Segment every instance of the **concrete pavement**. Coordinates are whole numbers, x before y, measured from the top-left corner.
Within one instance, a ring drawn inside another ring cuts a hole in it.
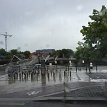
[[[92,82],[94,81],[92,77],[91,79],[90,76],[86,74],[85,70],[78,71],[76,74],[75,69],[76,68],[69,70],[71,71],[65,71],[64,67],[63,69],[54,70],[50,72],[45,72],[47,73],[43,76],[35,74],[34,73],[33,80],[31,79],[31,75],[29,75],[27,80],[23,78],[23,80],[20,80],[20,78],[12,79],[10,78],[6,75],[0,77],[0,97],[3,98],[33,98],[38,97],[55,96],[63,96],[64,92],[64,84],[63,84],[65,80],[66,80],[68,87],[70,91],[70,95],[69,93],[66,95],[76,96],[74,95],[81,96],[90,96],[93,91],[96,89],[97,89],[98,93],[101,93],[101,96],[103,95],[103,91],[102,87],[104,87],[104,83],[102,82]],[[95,94],[92,95],[99,96],[99,95],[94,92]],[[92,92],[89,91],[91,91],[92,88]],[[75,95],[72,94],[75,93]],[[89,93],[84,93],[87,92]],[[98,87],[96,88],[94,87]],[[101,92],[100,91],[101,89]],[[77,92],[79,93],[76,93]]]

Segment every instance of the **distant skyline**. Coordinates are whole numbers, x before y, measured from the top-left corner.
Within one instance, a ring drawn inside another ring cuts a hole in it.
[[[33,52],[34,51],[40,49],[60,49],[67,48],[75,50],[75,49],[77,45],[78,41],[82,41],[82,35],[80,31],[83,25],[87,25],[88,21],[90,21],[89,17],[92,13],[93,9],[95,9],[100,10],[103,4],[104,5],[106,6],[107,0],[0,0],[0,33],[3,33],[8,32],[8,34],[14,35],[10,38],[8,38],[8,50],[14,49],[18,49],[22,51],[29,50]],[[4,37],[0,35],[0,48],[4,48],[5,47],[4,42]]]

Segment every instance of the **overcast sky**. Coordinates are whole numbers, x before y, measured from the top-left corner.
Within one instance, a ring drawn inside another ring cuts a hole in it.
[[[88,16],[92,13],[93,8],[100,10],[102,5],[106,5],[107,1],[107,0],[0,0],[0,33],[8,32],[8,34],[12,34],[14,36],[8,38],[8,50],[12,49],[14,48],[19,49],[22,51],[27,50],[34,51],[38,49],[51,48],[57,49],[68,48],[75,50],[76,46],[77,46],[77,42],[82,40],[82,36],[80,32],[80,28],[81,29],[83,25],[87,25],[87,22],[90,20]],[[4,48],[4,37],[0,35],[0,48]]]

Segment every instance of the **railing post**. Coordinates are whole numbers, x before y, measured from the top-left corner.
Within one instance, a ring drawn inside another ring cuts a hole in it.
[[[104,91],[106,98],[107,96],[107,82],[105,80],[105,88],[104,86],[105,90],[104,88],[105,93]]]
[[[65,80],[64,82],[64,103],[66,100],[66,95],[65,84]]]

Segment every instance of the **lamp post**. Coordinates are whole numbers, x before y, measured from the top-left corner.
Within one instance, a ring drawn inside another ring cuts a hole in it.
[[[7,53],[7,37],[11,37],[12,35],[7,34],[7,32],[4,33],[6,34],[0,34],[3,35],[5,38],[5,50]]]

